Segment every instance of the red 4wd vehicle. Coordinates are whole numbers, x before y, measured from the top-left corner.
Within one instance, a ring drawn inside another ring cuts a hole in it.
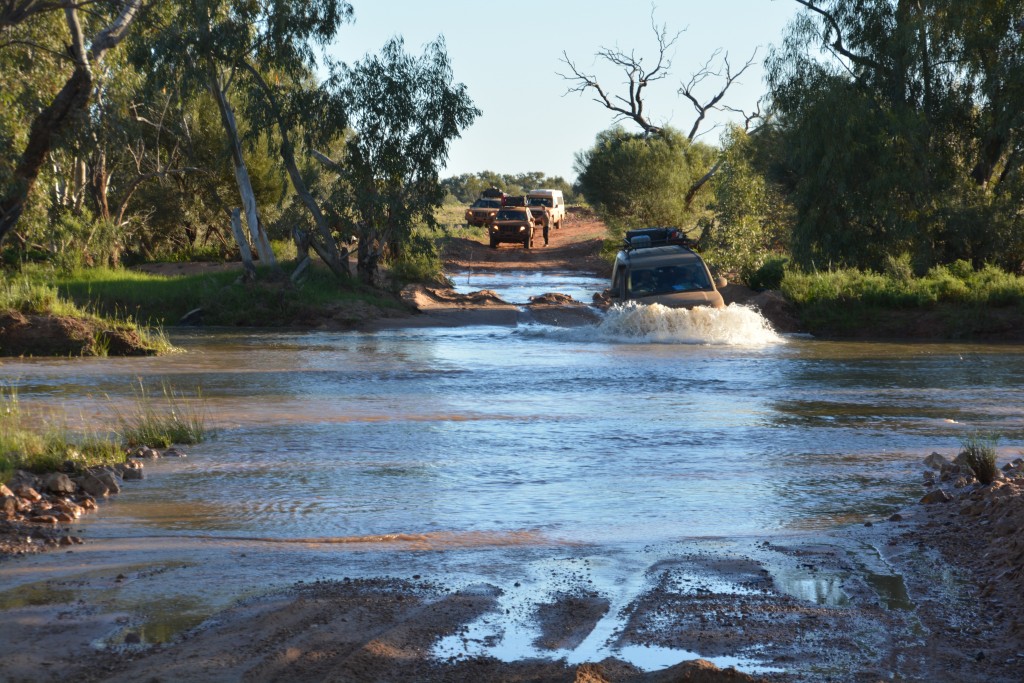
[[[465,218],[468,225],[475,226],[485,226],[491,223],[501,207],[501,200],[492,198],[480,198],[473,203],[465,212]]]
[[[512,207],[506,206],[499,210],[489,230],[491,248],[497,248],[498,243],[507,242],[522,243],[525,249],[531,248],[536,224],[530,211],[527,207]]]

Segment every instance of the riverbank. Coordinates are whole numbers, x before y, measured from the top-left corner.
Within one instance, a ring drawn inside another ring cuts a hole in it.
[[[239,282],[240,264],[180,263],[152,263],[127,272],[92,269],[61,280],[58,285],[66,295],[104,310],[123,311],[159,325],[182,325],[370,331],[383,328],[476,325],[514,325],[521,321],[509,312],[511,303],[480,296],[461,298],[436,286],[413,286],[400,293],[341,284],[324,268],[311,267],[298,288],[286,278],[264,278],[254,283]],[[779,290],[755,291],[735,282],[722,289],[725,302],[753,307],[780,333],[804,333],[825,339],[1009,342],[1024,342],[1024,280],[989,268],[976,271],[960,262],[915,279],[844,270],[809,274],[785,273]],[[604,254],[607,227],[591,211],[576,208],[568,214],[561,228],[550,232],[548,245],[527,250],[514,244],[490,248],[479,234],[469,231],[446,236],[440,245],[445,271],[453,277],[483,272],[570,272],[608,278],[610,265]],[[86,317],[28,316],[14,309],[0,314],[0,353],[8,355],[131,355],[154,352],[139,337],[107,325],[98,327]],[[579,307],[591,305],[592,301],[568,302],[567,320],[576,320]],[[551,301],[546,312],[559,304]]]
[[[111,588],[145,594],[173,579],[174,561],[156,559],[142,564],[124,547],[118,564],[97,543],[74,547],[68,562],[95,570],[62,578],[60,572],[0,593],[0,658],[9,681],[247,680],[374,681],[632,681],[803,681],[947,680],[994,683],[1018,681],[1024,642],[1024,609],[1019,600],[1023,545],[1016,532],[1024,520],[1024,461],[1006,464],[997,482],[983,487],[965,470],[934,454],[920,468],[922,502],[892,515],[827,533],[689,540],[622,550],[638,567],[636,588],[621,594],[604,577],[604,565],[620,561],[615,550],[526,543],[517,552],[521,563],[503,568],[491,582],[465,584],[431,557],[428,539],[394,539],[396,553],[421,558],[408,575],[359,576],[340,580],[305,580],[281,589],[252,595],[168,636],[150,607],[137,611],[109,601]],[[286,549],[255,539],[216,543],[178,539],[177,548],[202,575],[219,575],[233,564],[282,562],[288,553],[317,551],[316,540]],[[349,542],[349,563],[385,539]],[[32,559],[7,557],[0,570],[10,572]],[[538,575],[526,568],[539,561],[551,569]],[[468,549],[464,560],[479,559],[482,548]],[[711,662],[680,662],[695,652]],[[599,646],[604,638],[615,645],[609,652]]]
[[[8,281],[0,290],[0,356],[145,356],[168,352],[172,347],[163,335],[138,325],[135,321],[122,315],[100,316],[61,298],[56,289],[48,284],[25,281]]]

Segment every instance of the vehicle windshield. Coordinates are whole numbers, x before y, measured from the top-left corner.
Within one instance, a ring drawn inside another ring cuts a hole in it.
[[[498,212],[496,219],[499,220],[521,220],[525,219],[525,212],[520,210],[515,210],[503,209]]]
[[[711,289],[711,284],[706,270],[698,263],[683,265],[674,265],[660,266],[648,269],[632,269],[630,280],[630,291],[633,296],[645,296],[670,293]]]
[[[480,199],[473,203],[472,208],[499,208],[501,204],[499,200],[487,199]]]
[[[537,206],[552,207],[553,203],[551,198],[539,197],[532,197],[528,199],[529,206]]]

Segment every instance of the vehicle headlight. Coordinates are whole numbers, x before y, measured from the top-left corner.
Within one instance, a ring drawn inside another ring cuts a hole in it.
[[[520,226],[519,229],[520,233],[521,232],[525,231],[525,226]]]

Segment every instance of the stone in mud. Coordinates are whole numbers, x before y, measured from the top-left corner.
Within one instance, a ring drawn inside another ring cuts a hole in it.
[[[760,679],[732,668],[721,669],[711,662],[703,659],[698,659],[682,662],[669,668],[660,670],[644,677],[644,682],[655,683],[755,683]]]
[[[0,516],[10,520],[17,515],[18,509],[17,499],[13,495],[0,497]]]
[[[950,495],[941,489],[935,489],[921,498],[920,502],[924,504],[929,504],[946,502],[952,499]]]
[[[79,518],[84,513],[84,509],[81,506],[69,501],[61,500],[54,505],[54,508],[62,512],[70,515],[75,519]]]
[[[29,521],[35,523],[56,525],[58,522],[58,518],[53,515],[36,515],[29,518]]]
[[[91,473],[98,479],[106,485],[110,493],[119,493],[121,489],[120,483],[122,480],[118,473],[114,469],[102,468]]]
[[[160,453],[156,450],[146,446],[135,449],[131,454],[131,457],[143,459],[157,459],[160,457]]]
[[[21,486],[26,486],[38,489],[38,477],[30,472],[23,470],[17,470],[7,483],[7,486],[16,493]]]
[[[144,471],[140,468],[133,468],[129,469],[126,469],[121,472],[122,479],[126,481],[131,481],[140,480],[144,479]]]
[[[164,456],[169,458],[174,457],[183,458],[187,457],[186,453],[177,449],[172,447],[164,452]]]
[[[110,493],[110,488],[98,477],[91,473],[87,473],[80,482],[81,489],[89,495],[95,497],[107,497]]]
[[[923,460],[924,464],[932,469],[941,470],[944,465],[950,464],[950,461],[944,456],[937,452],[933,452]]]
[[[0,497],[13,497],[15,493],[4,484],[0,484]]]
[[[52,473],[42,478],[41,485],[43,489],[51,493],[60,495],[69,494],[73,494],[77,488],[76,484],[65,474],[61,473]]]
[[[21,485],[15,489],[15,495],[18,497],[31,502],[37,502],[42,498],[38,491],[33,487],[26,485]]]

